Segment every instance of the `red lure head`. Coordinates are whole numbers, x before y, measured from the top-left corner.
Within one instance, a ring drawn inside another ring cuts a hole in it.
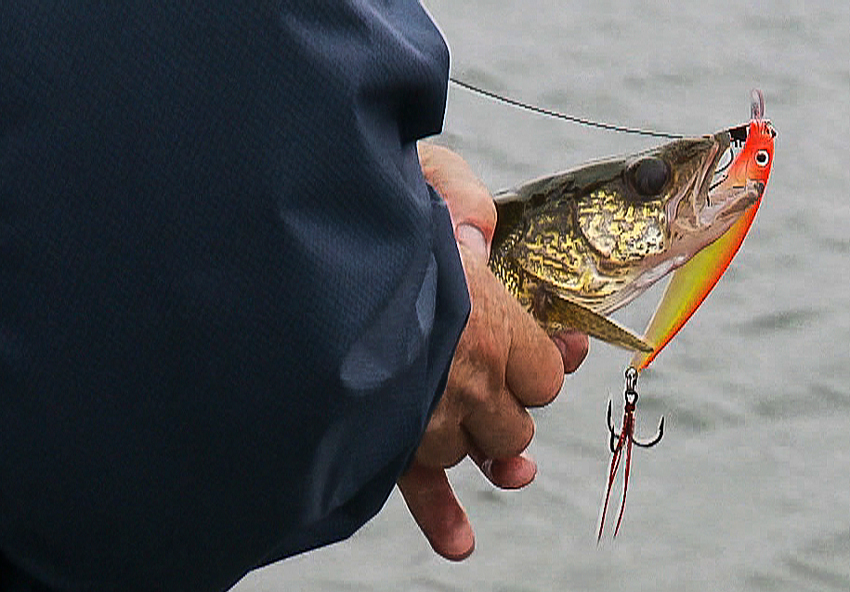
[[[721,181],[713,184],[712,191],[718,193],[735,188],[750,186],[758,190],[758,200],[760,201],[767,183],[773,165],[775,132],[769,120],[764,118],[765,105],[763,95],[759,89],[753,89],[751,96],[751,119],[749,123],[729,130],[733,153],[736,145],[743,145],[734,157],[733,161],[724,172]],[[758,207],[758,203],[749,209],[751,219]]]
[[[774,152],[774,144],[776,133],[769,120],[761,119],[752,119],[747,127],[746,140],[743,147],[730,166],[726,178],[720,187],[730,184],[739,186],[754,182],[762,185],[761,193],[766,185],[772,168]]]

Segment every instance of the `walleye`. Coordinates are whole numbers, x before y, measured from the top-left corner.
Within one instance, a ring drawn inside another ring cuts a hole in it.
[[[651,353],[655,346],[605,316],[631,301],[664,276],[688,262],[697,253],[726,233],[746,211],[760,200],[765,182],[725,183],[735,155],[734,148],[747,138],[746,124],[705,137],[680,139],[634,155],[597,161],[575,169],[534,180],[495,196],[498,216],[489,265],[495,274],[549,333],[570,327],[626,349]]]

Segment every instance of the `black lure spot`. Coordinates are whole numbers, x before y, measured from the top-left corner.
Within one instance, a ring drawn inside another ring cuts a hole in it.
[[[656,158],[644,158],[639,161],[630,167],[629,171],[632,185],[639,195],[645,197],[653,197],[658,195],[667,183],[670,177],[670,170],[668,166],[662,159]]]

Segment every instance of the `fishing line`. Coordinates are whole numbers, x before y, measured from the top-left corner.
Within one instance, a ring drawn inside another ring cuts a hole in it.
[[[672,139],[680,139],[686,137],[683,135],[629,127],[606,123],[569,115],[556,111],[540,107],[501,95],[450,76],[449,80],[456,85],[464,89],[491,99],[528,111],[586,126],[611,131],[654,137]]]

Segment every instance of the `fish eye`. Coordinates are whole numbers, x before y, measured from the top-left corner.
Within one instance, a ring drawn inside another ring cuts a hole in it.
[[[762,149],[757,152],[755,156],[755,161],[758,166],[763,167],[767,166],[770,160],[770,156],[767,150]]]
[[[667,183],[670,176],[670,170],[666,162],[659,158],[648,157],[640,160],[631,166],[629,171],[632,185],[639,195],[646,197],[655,196],[659,194]]]

